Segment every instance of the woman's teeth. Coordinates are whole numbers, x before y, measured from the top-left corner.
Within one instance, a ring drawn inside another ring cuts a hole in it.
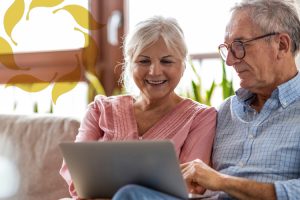
[[[167,80],[146,80],[147,83],[151,84],[155,84],[156,85],[165,83]]]

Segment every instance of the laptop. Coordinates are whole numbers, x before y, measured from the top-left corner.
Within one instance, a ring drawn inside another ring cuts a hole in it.
[[[201,195],[188,194],[187,187],[183,179],[173,144],[169,141],[112,141],[108,142],[81,142],[75,143],[71,142],[61,143],[60,148],[70,173],[77,193],[80,198],[111,198],[119,188],[128,184],[137,184],[175,196],[183,199],[200,198]]]

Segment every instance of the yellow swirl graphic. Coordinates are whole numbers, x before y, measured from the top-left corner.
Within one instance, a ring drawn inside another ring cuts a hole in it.
[[[29,15],[32,9],[38,7],[53,7],[58,5],[62,3],[65,0],[32,0],[32,2],[30,4],[29,9],[26,16],[26,19],[29,20]]]
[[[44,81],[37,78],[31,75],[24,74],[20,75],[17,75],[8,80],[8,83],[4,86],[6,87],[11,86],[15,86],[25,91],[30,92],[38,92],[44,89],[49,86],[52,81],[54,80],[57,75],[57,72],[52,79],[53,80],[48,81]],[[21,82],[23,84],[18,84]],[[33,83],[28,83],[30,82],[35,82]]]
[[[81,77],[81,70],[80,61],[78,55],[76,55],[77,63],[77,65],[75,69],[68,74],[61,77],[57,80],[52,90],[52,99],[55,105],[59,96],[73,89],[78,83]],[[77,81],[75,82],[65,82],[69,80]]]
[[[17,70],[25,70],[29,68],[20,68],[15,62],[15,61],[12,49],[10,45],[4,38],[0,37],[0,62],[6,67],[10,69]]]
[[[27,92],[38,92],[48,87],[51,83],[55,82],[52,91],[52,100],[55,105],[58,98],[63,94],[73,89],[81,79],[83,72],[81,67],[84,66],[86,71],[92,76],[97,73],[95,69],[98,55],[99,55],[99,49],[96,43],[90,34],[81,30],[78,28],[74,28],[75,31],[79,31],[85,36],[85,47],[82,52],[80,60],[76,54],[77,64],[73,71],[61,76],[57,72],[48,76],[52,76],[51,80],[42,80],[33,75],[29,75],[30,71],[26,71],[26,74],[19,74],[12,77],[7,81],[6,87],[11,86],[15,86]],[[17,42],[12,38],[12,33],[17,24],[22,20],[26,20],[23,17],[25,10],[25,4],[24,0],[15,0],[6,11],[4,15],[3,23],[6,34],[10,38],[12,42],[8,42],[7,40],[0,36],[0,62],[7,68],[13,70],[27,70],[31,68],[25,68],[17,65],[13,52],[12,43],[17,46]],[[89,11],[80,5],[70,4],[60,8],[53,11],[53,13],[60,11],[65,11],[73,17],[77,24],[88,31],[89,30],[96,30],[102,28],[104,25],[97,22]],[[33,9],[39,7],[51,7],[58,6],[65,0],[31,0],[30,4],[28,4],[28,10],[26,15],[26,19],[29,20],[30,14]],[[42,79],[48,79],[47,77]]]
[[[24,13],[24,12],[25,7],[24,0],[15,0],[10,7],[9,7],[4,16],[4,27],[7,34],[11,39],[14,44],[17,45],[17,42],[14,41],[11,34],[15,26],[21,19]]]
[[[59,9],[53,11],[53,13],[55,13],[61,10],[64,10],[70,13],[78,24],[84,28],[94,30],[102,28],[104,26],[103,24],[99,24],[93,17],[89,11],[85,8],[79,5],[67,5]]]
[[[86,70],[93,74],[96,74],[95,68],[97,60],[97,58],[99,54],[99,50],[97,45],[93,38],[88,34],[77,28],[75,28],[73,29],[80,32],[84,35],[85,39],[85,47],[82,52],[82,59]]]

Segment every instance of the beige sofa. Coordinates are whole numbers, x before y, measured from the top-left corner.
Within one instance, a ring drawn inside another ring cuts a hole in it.
[[[58,146],[59,143],[63,141],[73,141],[78,130],[80,124],[78,120],[73,118],[53,116],[54,115],[1,115],[0,117],[0,161],[6,160],[14,166],[16,174],[15,179],[11,179],[8,175],[10,173],[3,175],[1,183],[5,182],[14,186],[18,186],[15,192],[9,196],[0,198],[0,199],[15,200],[54,200],[69,196],[67,185],[58,173],[62,162],[62,156]],[[3,181],[6,176],[7,180]]]

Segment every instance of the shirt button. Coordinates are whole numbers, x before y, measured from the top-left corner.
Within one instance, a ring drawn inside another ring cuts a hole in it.
[[[243,168],[244,164],[243,162],[239,162],[238,164],[241,168],[242,166]]]
[[[251,133],[248,137],[250,138],[248,139],[254,139],[254,137]]]

